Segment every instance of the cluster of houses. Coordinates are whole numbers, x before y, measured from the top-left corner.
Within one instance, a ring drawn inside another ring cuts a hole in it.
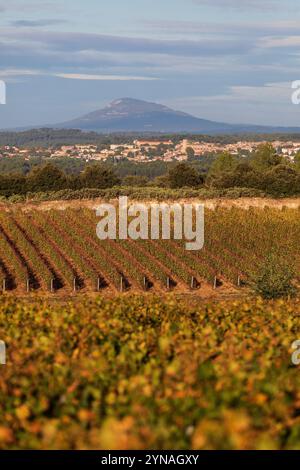
[[[177,144],[171,140],[150,140],[136,140],[130,143],[112,144],[104,147],[91,144],[64,145],[58,148],[41,148],[29,149],[19,148],[15,146],[8,146],[0,147],[0,157],[11,157],[21,156],[27,159],[33,156],[38,156],[50,158],[60,158],[65,157],[81,159],[86,161],[93,160],[105,161],[109,159],[119,160],[126,159],[135,162],[146,162],[158,160],[168,162],[175,161],[184,161],[192,156],[199,157],[206,155],[217,154],[226,151],[238,155],[246,156],[254,152],[261,143],[256,141],[242,141],[228,144],[216,143],[201,141],[196,142],[184,139]],[[300,151],[300,142],[289,142],[273,141],[272,144],[278,153],[292,160],[296,153]]]

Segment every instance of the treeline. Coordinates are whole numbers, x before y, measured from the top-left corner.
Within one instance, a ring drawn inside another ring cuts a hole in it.
[[[95,160],[91,160],[87,162],[83,159],[64,157],[46,159],[40,156],[27,159],[17,156],[12,158],[0,158],[0,175],[21,174],[26,175],[32,171],[35,167],[43,166],[48,162],[60,169],[68,175],[78,175],[84,171],[86,167],[100,164]],[[110,168],[113,167],[116,174],[122,179],[127,176],[143,176],[151,180],[158,176],[164,175],[168,173],[169,169],[173,168],[176,164],[175,162],[167,162],[159,160],[152,160],[145,162],[135,162],[124,159],[117,161],[112,158],[103,163],[103,165]],[[215,156],[209,155],[210,156],[195,157],[189,160],[190,165],[202,173],[206,173],[214,160]]]
[[[226,144],[235,143],[242,140],[245,141],[270,142],[276,140],[285,141],[299,141],[300,134],[274,133],[265,134],[257,133],[241,133],[234,135],[230,134],[218,135],[192,134],[183,133],[181,134],[141,133],[117,133],[103,134],[95,132],[86,132],[76,129],[62,129],[42,128],[20,131],[4,131],[0,132],[0,146],[37,147],[45,147],[65,145],[86,144],[104,145],[115,144],[130,143],[134,140],[140,138],[169,140],[170,139],[176,144],[187,137],[190,141],[197,141],[201,140],[206,142]]]
[[[53,146],[84,144],[106,145],[124,143],[124,140],[131,142],[138,137],[127,134],[125,139],[123,134],[100,134],[96,132],[86,132],[75,129],[61,129],[41,128],[39,129],[26,130],[17,132],[11,131],[4,131],[0,132],[0,146],[7,146],[5,145],[21,147],[43,147],[47,148]]]
[[[259,146],[255,152],[248,157],[239,157],[226,152],[219,154],[213,161],[207,170],[200,168],[192,164],[181,163],[169,169],[168,174],[158,177],[150,184],[166,188],[177,189],[185,187],[196,188],[194,189],[205,188],[211,190],[224,190],[238,188],[243,188],[253,190],[277,197],[284,196],[291,196],[300,194],[300,151],[294,158],[293,162],[277,154],[271,143],[264,143]]]
[[[8,197],[18,194],[20,195],[28,193],[55,191],[66,189],[70,189],[77,190],[85,188],[97,188],[104,189],[113,187],[121,184],[121,181],[111,168],[100,165],[95,165],[87,167],[83,172],[78,175],[68,175],[54,165],[48,163],[44,166],[36,167],[26,175],[15,174],[9,175],[0,175],[0,195]]]
[[[166,165],[162,162],[155,162],[151,164],[142,164],[135,167],[125,162],[122,172],[119,166],[95,163],[88,165],[81,171],[77,173],[67,173],[60,168],[50,163],[33,167],[25,174],[18,173],[0,176],[0,196],[11,197],[11,196],[55,191],[70,190],[79,191],[85,189],[105,189],[122,187],[133,188],[146,188],[175,189],[179,190],[183,188],[214,190],[219,191],[237,188],[249,189],[251,194],[256,190],[257,194],[262,193],[278,197],[283,196],[290,196],[300,194],[300,153],[295,156],[294,163],[279,156],[270,143],[260,145],[255,153],[248,158],[238,157],[226,152],[218,155],[207,169],[196,162]],[[151,167],[152,171],[147,170],[147,165]]]
[[[251,188],[263,191],[274,196],[290,196],[300,194],[300,152],[296,155],[293,162],[285,158],[278,155],[273,147],[270,143],[260,145],[255,153],[246,159],[238,158],[228,153],[224,153],[218,156],[210,168],[206,178],[206,185],[213,188],[222,189],[232,188],[236,187]]]
[[[12,158],[0,158],[0,175],[19,174],[28,175],[35,167],[43,166],[48,162],[60,169],[68,175],[78,175],[84,171],[89,166],[99,166],[98,160],[89,160],[87,163],[84,159],[64,157],[54,158],[32,157],[26,160],[22,157],[17,156]],[[140,163],[134,162],[124,159],[117,161],[112,158],[105,161],[102,165],[109,168],[114,167],[114,170],[120,178],[130,175],[136,175],[145,176],[151,179],[167,173],[169,169],[175,164],[158,160]],[[201,158],[191,162],[199,168],[210,166],[213,160],[212,157],[208,166],[205,158]]]

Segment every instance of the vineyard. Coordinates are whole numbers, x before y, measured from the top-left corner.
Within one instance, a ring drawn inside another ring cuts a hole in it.
[[[275,246],[281,256],[295,264],[300,277],[299,249],[300,229],[299,209],[285,209],[281,210],[270,208],[245,210],[236,208],[212,210],[205,210],[205,244],[203,249],[195,252],[185,250],[185,240],[137,240],[99,240],[96,235],[97,218],[95,212],[87,208],[69,209],[63,210],[51,210],[47,211],[33,210],[26,213],[20,210],[8,212],[2,211],[0,215],[0,288],[3,293],[22,294],[32,292],[50,293],[107,292],[112,293],[132,291],[173,292],[211,292],[215,289],[240,289],[247,286],[250,278],[266,255]]]
[[[298,300],[281,301],[239,300],[208,303],[201,300],[195,307],[170,295],[167,301],[159,297],[142,295],[128,296],[119,295],[114,298],[78,299],[66,302],[16,300],[11,298],[0,298],[0,337],[7,346],[6,365],[0,365],[0,449],[257,449],[300,449],[300,375],[299,367],[291,364],[292,344],[300,335],[300,305]]]

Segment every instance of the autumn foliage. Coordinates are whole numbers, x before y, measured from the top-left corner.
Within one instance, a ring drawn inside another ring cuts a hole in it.
[[[0,385],[0,449],[166,449],[170,448],[183,449],[292,449],[300,447],[300,369],[291,363],[291,343],[300,336],[300,304],[298,300],[268,302],[260,300],[244,301],[229,301],[216,304],[194,304],[169,297],[164,300],[150,296],[125,296],[109,300],[99,299],[46,303],[2,299],[0,305],[0,338],[7,344],[7,365],[1,366]]]

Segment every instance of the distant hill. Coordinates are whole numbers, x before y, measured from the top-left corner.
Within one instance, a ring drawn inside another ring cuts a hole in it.
[[[214,135],[218,134],[255,133],[300,133],[300,127],[290,128],[232,124],[221,123],[198,118],[186,113],[180,111],[176,111],[163,105],[129,98],[124,98],[114,101],[104,108],[90,113],[73,120],[53,125],[46,127],[51,127],[61,129],[79,129],[85,131],[94,131],[102,133],[127,132],[179,133],[182,132]]]
[[[46,135],[42,133],[43,128],[47,134],[65,130],[68,137],[66,140],[79,138],[80,142],[85,138],[90,141],[97,139],[95,135],[86,136],[88,132],[99,136],[105,134],[146,134],[150,135],[161,134],[167,135],[174,134],[190,134],[208,136],[225,136],[254,134],[258,135],[267,134],[300,134],[300,127],[278,127],[241,124],[231,124],[201,119],[181,111],[177,111],[160,104],[129,98],[124,98],[114,101],[102,109],[87,114],[74,120],[53,124],[32,126],[13,129],[0,129],[0,146],[1,144],[1,135],[13,132],[23,134],[31,130],[38,131],[43,141]],[[74,135],[81,130],[83,135]],[[59,141],[64,140],[61,132]],[[74,130],[73,136],[69,134]]]
[[[300,139],[299,132],[289,133],[280,132],[280,133],[271,132],[265,133],[231,133],[215,134],[183,133],[169,133],[167,134],[151,132],[100,133],[75,129],[70,129],[36,128],[36,129],[8,131],[0,131],[0,146],[9,145],[28,148],[39,147],[47,148],[53,146],[83,144],[91,144],[103,146],[107,146],[111,144],[118,144],[122,145],[124,142],[131,143],[136,139],[152,139],[157,140],[157,138],[168,140],[171,138],[175,144],[179,143],[182,139],[187,138],[191,141],[199,141],[199,139],[207,142],[227,144],[234,143],[241,141],[254,141],[261,142],[279,140],[285,142],[292,141],[297,143]]]
[[[77,129],[101,132],[159,132],[166,133],[187,132],[214,133],[230,132],[233,126],[213,122],[197,118],[188,114],[179,111],[175,111],[165,106],[159,104],[133,99],[125,98],[114,101],[104,108],[73,120],[55,125],[54,127],[68,129],[73,128]]]

